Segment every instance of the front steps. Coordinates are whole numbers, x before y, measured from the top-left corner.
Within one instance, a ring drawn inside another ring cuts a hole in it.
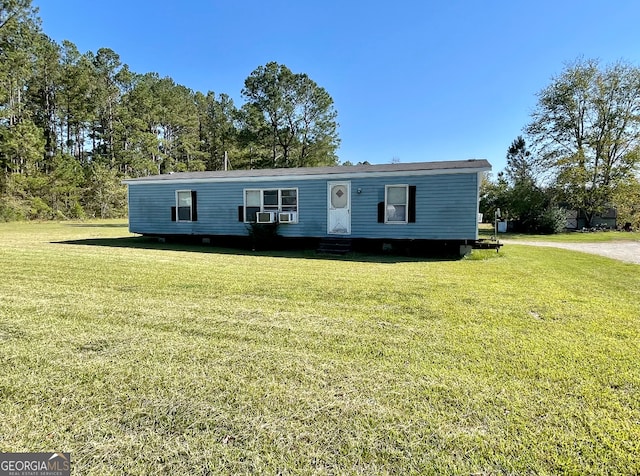
[[[352,251],[352,241],[350,238],[336,237],[326,237],[321,239],[318,245],[317,253],[323,254],[329,254],[344,255]]]

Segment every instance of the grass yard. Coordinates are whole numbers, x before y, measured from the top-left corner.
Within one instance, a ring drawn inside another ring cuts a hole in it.
[[[476,252],[468,259],[453,261],[356,255],[341,259],[318,259],[313,252],[262,253],[158,244],[128,235],[124,222],[0,224],[0,406],[0,452],[70,451],[76,475],[226,474],[639,474],[640,466],[640,266],[558,249],[506,245],[501,252]]]
[[[502,241],[514,240],[541,241],[578,243],[585,242],[635,241],[640,241],[640,232],[610,231],[585,232],[573,231],[569,231],[561,233],[548,235],[537,235],[514,233],[498,233],[498,238]],[[492,224],[484,223],[479,225],[480,237],[485,239],[495,235],[495,229]]]

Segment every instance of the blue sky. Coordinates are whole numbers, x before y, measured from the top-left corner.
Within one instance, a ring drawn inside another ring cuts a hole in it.
[[[605,65],[621,59],[640,66],[640,3],[636,0],[593,1],[555,0],[520,1],[338,0],[217,0],[111,0],[107,2],[80,0],[32,0],[39,8],[44,32],[58,42],[68,38],[83,52],[110,47],[136,73],[158,72],[195,91],[230,94],[238,107],[243,101],[240,93],[247,76],[257,67],[273,60],[298,73],[306,73],[334,98],[342,143],[338,153],[340,161],[388,163],[395,159],[406,162],[484,158],[492,162],[494,174],[504,168],[506,150],[527,123],[538,94],[569,63],[580,57],[598,59]]]

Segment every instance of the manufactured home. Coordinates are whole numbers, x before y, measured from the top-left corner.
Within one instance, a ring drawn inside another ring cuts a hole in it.
[[[172,173],[124,180],[128,187],[129,228],[132,233],[161,237],[200,237],[206,242],[214,242],[216,238],[247,237],[253,224],[273,224],[282,239],[325,239],[333,237],[392,246],[396,243],[411,243],[426,246],[438,244],[461,247],[461,253],[478,241],[478,224],[479,190],[482,174],[491,168],[487,160],[475,160],[347,166]]]

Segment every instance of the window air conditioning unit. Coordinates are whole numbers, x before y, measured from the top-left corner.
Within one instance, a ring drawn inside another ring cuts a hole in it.
[[[257,223],[274,223],[275,221],[275,212],[258,212],[256,215],[256,219]]]
[[[281,212],[278,217],[278,221],[281,223],[288,223],[295,222],[296,218],[295,212]]]

